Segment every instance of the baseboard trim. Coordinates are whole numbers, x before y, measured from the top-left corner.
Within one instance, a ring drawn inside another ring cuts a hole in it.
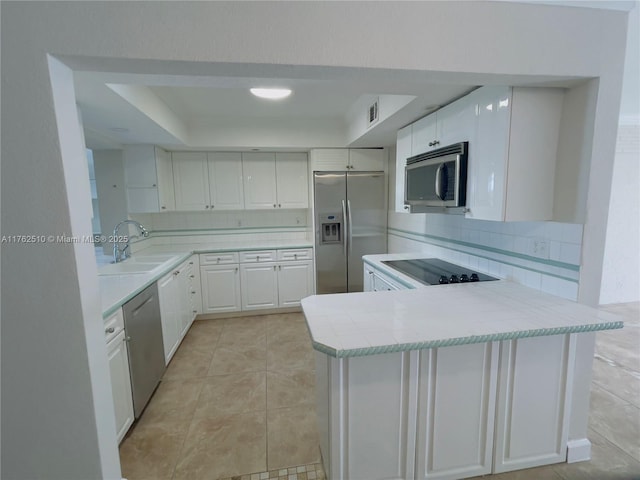
[[[586,438],[580,438],[582,439],[569,440],[567,443],[567,463],[574,463],[583,461],[587,461],[591,459],[591,442]]]
[[[274,314],[287,313],[293,313],[302,311],[301,307],[289,307],[285,308],[269,309],[232,312],[227,312],[212,314],[198,314],[195,319],[195,321],[204,320],[208,320],[226,318],[245,317],[250,316]]]

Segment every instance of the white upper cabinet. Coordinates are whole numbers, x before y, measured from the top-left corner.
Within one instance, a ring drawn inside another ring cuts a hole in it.
[[[470,95],[476,108],[476,136],[470,144],[469,155],[467,218],[502,221],[536,221],[553,220],[554,182],[558,141],[564,94],[563,89],[543,88],[482,87]]]
[[[243,171],[242,162],[242,154],[238,152],[213,152],[208,154],[208,166],[210,201],[210,208],[220,210],[236,210],[244,208]]]
[[[237,152],[173,152],[173,160],[174,180],[176,196],[176,210],[198,211],[214,209],[221,210],[235,210],[244,208],[243,182],[241,154]]]
[[[175,206],[172,165],[169,153],[152,145],[126,145],[123,150],[123,155],[128,208],[129,213],[151,213],[174,210]]]
[[[411,147],[412,155],[417,155],[432,150],[448,146],[456,143],[473,140],[475,130],[475,107],[468,95],[417,121],[412,124]]]
[[[408,158],[412,156],[412,125],[408,125],[397,132],[396,157],[396,179],[395,202],[395,212],[408,213],[408,206],[404,206],[405,180],[405,169],[407,157]]]
[[[317,149],[311,150],[310,155],[311,171],[385,171],[386,149],[373,149]]]
[[[242,164],[244,180],[244,200],[246,209],[299,208],[308,208],[308,185],[306,153],[280,153],[252,152],[242,154]]]
[[[315,149],[310,152],[311,171],[346,171],[349,167],[349,149]]]
[[[277,208],[277,190],[275,160],[275,153],[258,152],[242,153],[242,159],[244,183],[245,208],[250,209],[258,209]]]
[[[172,158],[176,204],[176,210],[197,211],[208,210],[210,206],[209,181],[207,157],[207,152],[172,152]]]
[[[308,186],[307,157],[306,153],[276,153],[276,176],[278,208],[308,208]]]
[[[440,145],[436,143],[438,138],[437,123],[437,114],[433,113],[413,123],[411,148],[413,156],[446,145]]]
[[[381,171],[385,170],[385,160],[386,150],[382,149],[349,149],[349,169],[353,171]]]

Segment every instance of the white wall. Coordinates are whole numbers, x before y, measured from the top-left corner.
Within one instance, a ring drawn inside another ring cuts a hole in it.
[[[605,304],[640,301],[640,146],[640,6],[636,5],[630,13],[621,105],[613,173],[612,187],[606,232],[606,245],[604,254],[602,284],[600,295],[600,303]]]
[[[580,283],[581,301],[590,302],[599,295],[612,164],[621,87],[626,15],[620,12],[487,2],[68,2],[1,2],[2,67],[2,234],[91,234],[90,211],[82,205],[89,181],[79,177],[81,163],[85,164],[76,115],[69,115],[74,101],[71,72],[62,65],[48,65],[46,53],[53,53],[72,69],[90,68],[137,72],[190,71],[213,74],[224,62],[420,70],[466,73],[466,80],[506,82],[510,75],[568,75],[600,78],[591,159],[591,171]],[[97,282],[91,244],[4,244],[2,251],[2,478],[42,478],[55,479],[120,478]]]

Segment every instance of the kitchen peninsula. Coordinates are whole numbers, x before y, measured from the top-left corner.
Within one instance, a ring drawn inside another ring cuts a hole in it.
[[[381,261],[396,257],[380,255],[365,258],[365,264],[408,289],[305,297],[302,304],[316,354],[317,413],[324,466],[329,479],[458,479],[568,461],[589,460],[591,444],[586,437],[591,363],[584,365],[584,349],[593,348],[594,331],[623,328],[619,317],[504,280],[473,283],[426,286],[396,272]]]

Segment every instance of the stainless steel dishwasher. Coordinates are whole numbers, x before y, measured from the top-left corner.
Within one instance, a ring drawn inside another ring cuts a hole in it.
[[[165,362],[159,301],[157,286],[155,283],[123,305],[124,320],[128,351],[134,411],[135,419],[139,417],[159,382],[165,370]]]

